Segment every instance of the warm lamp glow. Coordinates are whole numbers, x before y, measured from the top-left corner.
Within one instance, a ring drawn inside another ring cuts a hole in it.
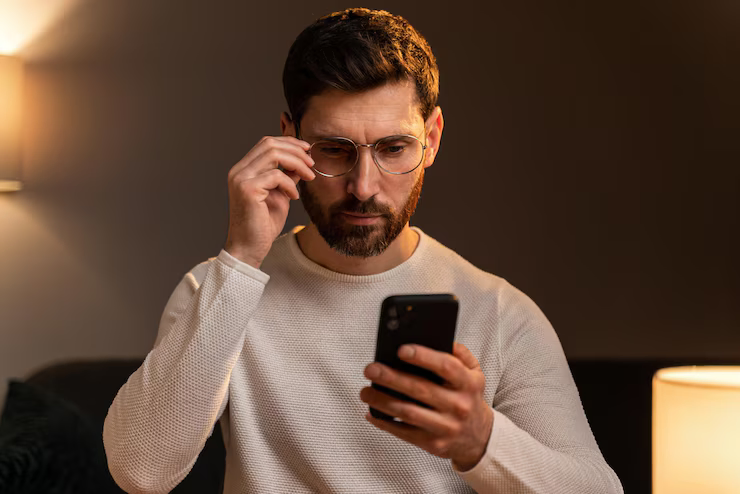
[[[720,366],[696,366],[661,369],[653,377],[653,494],[740,494],[740,367]]]
[[[0,5],[0,54],[16,54],[20,52],[35,39],[41,36],[51,26],[58,23],[61,17],[68,13],[72,8],[81,3],[81,0],[1,0]]]
[[[0,192],[20,190],[21,186],[20,178],[21,166],[22,124],[23,89],[24,72],[22,62],[18,58],[0,55]]]
[[[0,192],[13,192],[22,190],[22,182],[17,180],[0,180]]]

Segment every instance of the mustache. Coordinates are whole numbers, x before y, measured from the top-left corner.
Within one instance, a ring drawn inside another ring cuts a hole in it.
[[[390,214],[389,208],[378,204],[374,199],[363,202],[359,201],[356,197],[350,196],[345,200],[338,204],[332,207],[332,214],[337,215],[344,212],[365,215],[382,215],[386,216]]]

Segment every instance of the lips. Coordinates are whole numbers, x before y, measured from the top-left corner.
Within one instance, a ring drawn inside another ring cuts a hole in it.
[[[378,217],[382,215],[364,215],[353,213],[344,212],[344,214],[355,217],[364,218],[369,218]]]
[[[381,221],[382,215],[373,216],[371,215],[354,215],[350,213],[342,213],[341,217],[342,216],[345,221],[351,224],[358,225],[375,225]]]

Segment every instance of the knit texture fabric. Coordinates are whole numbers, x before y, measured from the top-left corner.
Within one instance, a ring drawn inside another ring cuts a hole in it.
[[[332,272],[305,257],[295,239],[298,228],[277,238],[259,271],[224,252],[192,269],[178,284],[164,310],[153,349],[119,391],[107,414],[103,434],[109,467],[116,482],[127,492],[167,493],[189,473],[216,422],[220,419],[226,450],[225,493],[389,493],[606,494],[623,492],[618,478],[604,460],[588,424],[559,339],[551,325],[533,301],[503,279],[479,269],[414,226],[421,239],[415,251],[404,263],[380,274],[360,276]],[[381,303],[388,295],[410,293],[454,293],[460,301],[456,340],[472,350],[486,376],[485,399],[494,409],[494,422],[484,457],[470,470],[461,473],[450,463],[371,425],[364,417],[369,407],[359,398],[360,390],[369,384],[362,371],[374,358]]]

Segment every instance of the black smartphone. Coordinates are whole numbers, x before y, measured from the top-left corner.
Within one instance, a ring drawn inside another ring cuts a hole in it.
[[[452,294],[410,294],[389,296],[382,302],[377,339],[375,360],[395,369],[416,375],[441,385],[445,382],[440,376],[426,369],[405,362],[398,357],[398,348],[407,343],[413,343],[452,354],[453,348],[459,304],[456,296]],[[392,389],[373,383],[372,387],[397,398],[413,402],[430,409],[428,405]],[[370,412],[374,418],[392,421],[397,419],[371,407]]]

